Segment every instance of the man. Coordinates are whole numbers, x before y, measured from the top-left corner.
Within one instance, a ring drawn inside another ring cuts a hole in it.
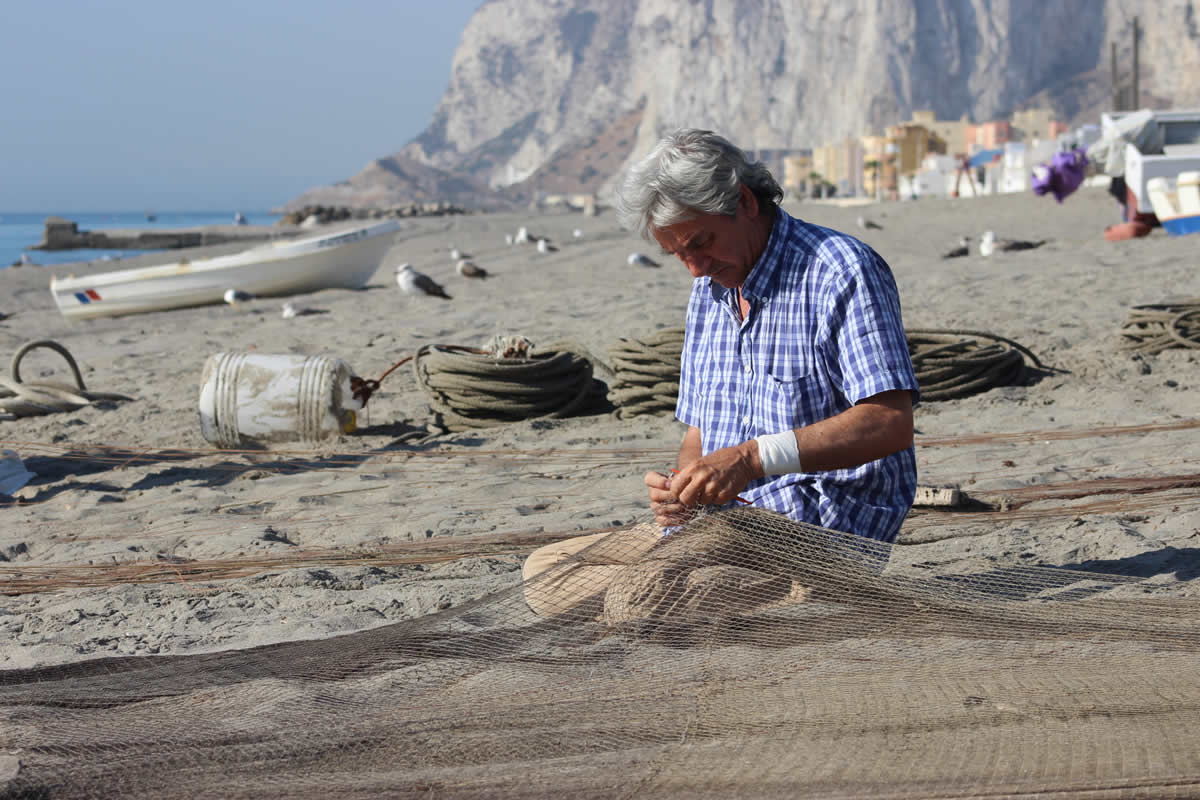
[[[887,265],[873,250],[853,237],[795,219],[778,207],[783,192],[762,164],[750,162],[738,148],[712,132],[687,128],[669,134],[623,177],[616,200],[621,222],[681,260],[695,279],[688,308],[676,417],[689,426],[680,448],[675,477],[652,471],[644,476],[656,521],[667,528],[684,523],[699,506],[727,504],[739,497],[797,520],[883,542],[893,541],[915,495],[916,481],[912,410],[918,387],[909,357],[895,282]],[[588,565],[572,564],[544,579],[541,590],[556,608],[566,592],[595,591],[616,569],[653,545],[654,537],[641,533],[638,544],[610,556],[595,557],[610,544],[589,550]],[[525,578],[571,557],[598,537],[582,537],[535,551],[526,564]]]

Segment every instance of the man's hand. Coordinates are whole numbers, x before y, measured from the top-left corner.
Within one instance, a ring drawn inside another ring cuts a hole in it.
[[[670,489],[681,505],[689,507],[702,504],[723,505],[733,500],[752,480],[763,477],[757,441],[751,440],[739,445],[718,450],[692,462],[670,480]]]
[[[649,490],[652,511],[658,524],[664,527],[670,527],[684,524],[691,518],[692,510],[680,503],[672,490],[672,478],[664,474],[652,471],[645,474],[644,480]]]

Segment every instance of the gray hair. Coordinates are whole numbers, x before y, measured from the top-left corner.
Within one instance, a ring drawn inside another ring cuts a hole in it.
[[[649,240],[653,231],[690,219],[701,213],[735,215],[742,185],[751,190],[761,205],[778,205],[784,194],[763,163],[749,161],[744,152],[722,137],[708,130],[694,129],[678,129],[665,135],[644,158],[629,167],[616,185],[614,202],[620,224]]]

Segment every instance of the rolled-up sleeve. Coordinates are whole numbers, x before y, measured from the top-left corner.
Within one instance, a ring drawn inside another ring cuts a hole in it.
[[[912,391],[914,406],[919,399],[919,390],[908,349],[901,313],[898,291],[890,269],[871,248],[861,246],[852,253],[840,253],[843,263],[858,261],[859,269],[839,269],[831,273],[827,291],[826,314],[821,332],[826,357],[833,381],[839,386],[849,404],[856,404],[867,398],[887,391],[904,390]]]

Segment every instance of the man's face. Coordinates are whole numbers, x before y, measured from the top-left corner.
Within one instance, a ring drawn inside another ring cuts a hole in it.
[[[742,285],[761,253],[755,249],[755,228],[753,219],[757,214],[757,204],[752,194],[745,190],[734,216],[701,214],[692,219],[651,231],[664,253],[678,257],[694,277],[709,277],[727,290]]]

